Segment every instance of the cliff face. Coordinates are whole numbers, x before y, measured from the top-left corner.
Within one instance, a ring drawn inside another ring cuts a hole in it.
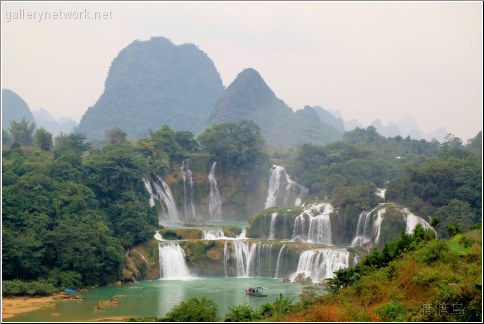
[[[105,90],[94,106],[89,108],[82,118],[78,130],[91,138],[104,136],[105,131],[117,127],[134,136],[144,135],[150,130],[157,130],[165,123],[175,130],[186,130],[196,133],[204,128],[217,99],[222,95],[224,88],[218,72],[210,58],[196,46],[192,44],[175,45],[165,38],[161,37],[154,37],[147,41],[135,41],[121,51],[112,63],[105,84]]]

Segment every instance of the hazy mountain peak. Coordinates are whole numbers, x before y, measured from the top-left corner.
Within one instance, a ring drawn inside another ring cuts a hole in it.
[[[26,118],[26,120],[30,122],[34,122],[34,117],[28,105],[18,94],[11,90],[7,89],[2,89],[2,129],[10,129],[10,121],[14,120],[18,122],[22,120],[22,118]]]
[[[211,118],[212,123],[231,122],[238,122],[242,120],[252,120],[260,126],[263,135],[266,139],[268,146],[286,148],[305,143],[326,143],[340,138],[341,133],[329,125],[322,122],[314,108],[308,106],[302,110],[295,112],[276,96],[263,79],[261,75],[254,69],[248,68],[239,73],[235,79],[226,90],[224,94],[217,103]]]
[[[122,49],[112,63],[105,84],[105,90],[95,105],[89,108],[82,118],[78,130],[90,137],[99,137],[104,136],[105,131],[117,127],[122,129],[130,135],[138,136],[146,134],[150,129],[155,130],[166,124],[176,130],[187,130],[195,133],[203,129],[216,102],[222,94],[224,90],[221,78],[212,60],[196,46],[192,44],[175,45],[165,37],[152,37],[148,40],[144,41],[137,40]]]
[[[42,119],[48,121],[55,121],[55,119],[46,109],[42,108],[39,109],[32,112],[36,120]]]

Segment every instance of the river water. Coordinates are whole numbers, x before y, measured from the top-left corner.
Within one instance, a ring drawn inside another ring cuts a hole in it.
[[[154,280],[138,282],[127,285],[96,288],[85,292],[78,293],[86,299],[78,301],[60,301],[53,307],[45,308],[9,319],[10,321],[27,322],[55,321],[59,322],[90,321],[121,316],[128,317],[160,317],[167,313],[172,307],[187,299],[194,297],[200,298],[205,296],[215,301],[218,306],[220,321],[227,312],[229,306],[248,304],[255,309],[267,302],[275,300],[280,294],[291,297],[296,297],[293,301],[298,301],[298,295],[304,286],[297,284],[283,283],[280,279],[262,278],[195,278],[188,280]],[[244,291],[247,287],[263,286],[268,297],[259,297],[247,296]],[[96,308],[100,302],[112,300],[117,295],[125,295],[115,299],[120,303],[113,305],[103,305],[101,310]]]

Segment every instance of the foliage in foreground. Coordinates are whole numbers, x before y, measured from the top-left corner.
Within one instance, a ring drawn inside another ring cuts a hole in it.
[[[196,298],[192,298],[186,301],[181,302],[180,304],[175,306],[163,317],[157,320],[163,322],[215,322],[218,318],[217,314],[218,308],[215,302],[205,297],[200,299]]]
[[[475,230],[464,234],[458,234],[449,240],[423,240],[414,248],[393,259],[380,267],[372,262],[360,276],[351,277],[346,286],[329,295],[321,297],[318,301],[304,310],[284,317],[282,321],[441,321],[481,321],[482,317],[482,230]]]

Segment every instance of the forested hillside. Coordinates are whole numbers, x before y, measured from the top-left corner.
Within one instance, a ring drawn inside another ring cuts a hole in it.
[[[454,235],[481,223],[481,156],[477,143],[482,142],[480,133],[466,145],[450,135],[445,143],[418,141],[407,138],[385,138],[377,134],[373,128],[355,130],[344,134],[343,140],[326,145],[305,144],[294,150],[267,150],[260,128],[254,122],[222,123],[208,129],[196,138],[191,132],[171,130],[167,125],[134,141],[119,129],[110,129],[101,145],[94,146],[82,135],[75,133],[61,135],[52,140],[52,134],[25,121],[12,125],[12,146],[4,146],[2,154],[3,188],[2,204],[3,280],[35,281],[44,288],[38,288],[38,294],[64,287],[80,287],[130,279],[123,276],[122,270],[126,263],[124,253],[130,248],[148,241],[160,226],[160,205],[151,204],[145,180],[157,176],[164,178],[173,189],[178,208],[182,210],[185,180],[180,172],[184,161],[193,161],[195,197],[198,214],[180,218],[182,222],[203,222],[207,211],[209,188],[207,174],[214,161],[220,166],[218,177],[225,219],[247,219],[264,208],[271,163],[283,163],[297,182],[308,188],[306,199],[308,203],[317,198],[327,198],[337,210],[332,216],[332,230],[342,236],[333,242],[352,241],[361,211],[373,209],[382,199],[375,193],[378,188],[387,188],[386,201],[401,204],[430,220],[440,236]]]

